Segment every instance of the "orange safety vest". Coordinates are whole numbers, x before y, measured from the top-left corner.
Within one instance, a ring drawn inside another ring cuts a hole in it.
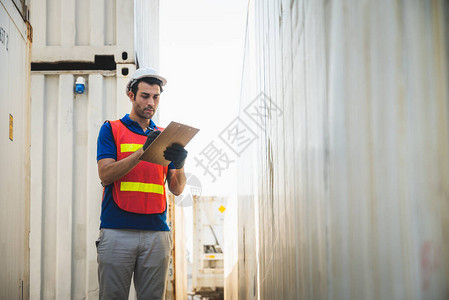
[[[143,161],[142,161],[127,174],[120,179],[114,182],[112,192],[114,201],[122,209],[130,212],[144,214],[156,214],[163,213],[166,209],[166,205],[165,180],[168,168],[163,166]],[[128,129],[119,119],[115,121],[110,121],[115,144],[117,148],[117,161],[125,158],[141,148],[147,139],[146,135],[137,134]],[[159,127],[158,130],[164,130]]]

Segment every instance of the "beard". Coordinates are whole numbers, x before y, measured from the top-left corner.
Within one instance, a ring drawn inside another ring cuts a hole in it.
[[[143,109],[135,109],[136,115],[141,118],[144,119],[150,119],[154,116],[156,109],[153,107],[147,107]],[[147,110],[150,109],[152,110]]]

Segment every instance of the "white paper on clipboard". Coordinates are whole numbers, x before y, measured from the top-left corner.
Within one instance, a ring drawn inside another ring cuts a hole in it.
[[[151,144],[139,158],[141,160],[161,165],[166,166],[171,162],[165,159],[163,153],[167,147],[175,143],[182,145],[184,147],[188,144],[193,137],[198,133],[199,129],[186,125],[172,121]]]

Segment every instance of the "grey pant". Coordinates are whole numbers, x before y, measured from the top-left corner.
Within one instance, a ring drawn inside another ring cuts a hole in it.
[[[172,239],[170,231],[155,231],[112,229],[101,229],[97,249],[98,273],[100,290],[99,295],[100,300],[105,299],[110,300],[115,299],[126,300],[128,299],[132,276],[134,271],[134,284],[138,299],[164,299],[168,272],[168,268],[170,253],[172,246]]]

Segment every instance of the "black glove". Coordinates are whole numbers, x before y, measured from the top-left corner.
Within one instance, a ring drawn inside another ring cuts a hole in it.
[[[147,139],[144,145],[143,146],[143,150],[145,151],[148,147],[158,136],[161,132],[162,131],[152,131],[147,137]]]
[[[176,169],[181,169],[184,165],[188,152],[184,149],[184,147],[179,144],[175,143],[165,149],[164,153],[164,157],[165,159],[173,162],[175,166]]]

